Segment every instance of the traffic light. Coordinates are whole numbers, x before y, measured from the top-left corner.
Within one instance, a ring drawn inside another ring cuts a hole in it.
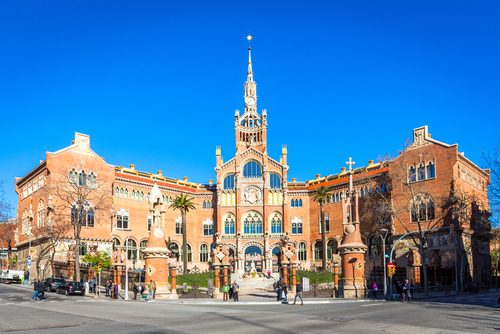
[[[100,262],[97,266],[97,268],[99,271],[102,270],[102,265]]]

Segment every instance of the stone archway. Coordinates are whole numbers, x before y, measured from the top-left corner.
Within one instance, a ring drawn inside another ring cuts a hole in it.
[[[263,245],[259,243],[254,241],[250,241],[243,245],[241,253],[242,259],[242,267],[244,270],[244,272],[249,272],[252,266],[252,262],[253,260],[257,272],[261,272],[265,269],[264,256],[264,249]]]

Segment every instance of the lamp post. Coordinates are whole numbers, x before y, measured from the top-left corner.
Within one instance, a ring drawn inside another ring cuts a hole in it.
[[[128,300],[129,295],[128,290],[128,241],[130,237],[131,231],[125,240],[125,250],[126,254],[125,269],[125,275],[126,273],[125,282],[125,294],[124,299],[127,300]]]
[[[388,234],[388,230],[386,229],[381,229],[380,228],[379,233],[382,238],[383,248],[383,260],[384,280],[384,297],[387,298],[387,288],[386,269],[386,260],[385,256],[386,254],[385,245],[385,241]]]
[[[0,239],[2,243],[2,247],[1,260],[1,270],[3,270],[4,264],[4,244],[3,239]]]
[[[29,257],[28,260],[29,266],[28,268],[29,272],[28,281],[28,285],[31,285],[31,241],[30,237],[31,235],[30,233],[22,234],[23,235],[28,237],[29,245],[28,249],[29,253]]]

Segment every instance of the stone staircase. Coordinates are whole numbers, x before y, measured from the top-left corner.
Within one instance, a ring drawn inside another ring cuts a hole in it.
[[[231,283],[236,280],[240,287],[240,294],[243,295],[261,293],[270,293],[274,292],[273,287],[273,283],[279,280],[279,273],[272,274],[272,279],[264,278],[248,278],[242,279],[239,274],[231,274]]]

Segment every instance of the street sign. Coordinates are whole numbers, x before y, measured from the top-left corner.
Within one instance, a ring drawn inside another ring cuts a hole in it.
[[[40,267],[41,270],[44,270],[44,264],[41,264]]]
[[[31,260],[28,260],[28,268],[31,268]]]
[[[394,263],[388,263],[387,266],[387,268],[394,268],[395,267]]]
[[[28,259],[29,260],[31,260],[31,256],[29,254]]]

